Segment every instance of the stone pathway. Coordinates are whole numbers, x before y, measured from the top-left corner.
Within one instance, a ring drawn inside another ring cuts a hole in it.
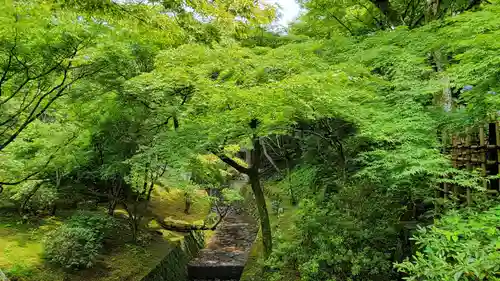
[[[188,264],[188,274],[191,280],[197,281],[214,280],[239,280],[248,257],[249,252],[258,230],[256,222],[239,207],[233,207],[229,214],[223,220],[208,244],[206,248],[201,250],[197,257]]]

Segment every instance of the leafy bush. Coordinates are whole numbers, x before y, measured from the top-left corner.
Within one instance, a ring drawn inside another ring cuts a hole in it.
[[[58,198],[58,193],[56,189],[52,186],[47,185],[43,185],[34,195],[32,199],[31,197],[30,204],[34,210],[42,210],[50,208],[55,203]]]
[[[396,274],[391,270],[393,255],[399,243],[397,230],[393,227],[397,224],[400,213],[396,209],[391,207],[391,199],[367,188],[353,187],[346,187],[339,193],[331,196],[321,203],[308,198],[301,201],[297,215],[297,220],[287,232],[282,235],[276,234],[278,244],[269,262],[272,267],[279,268],[281,273],[290,268],[299,271],[302,281],[325,280],[395,280]],[[275,280],[284,280],[281,277]]]
[[[500,262],[500,239],[500,231],[498,227],[500,223],[500,205],[480,213],[472,210],[460,211],[452,211],[441,219],[436,221],[433,226],[419,229],[415,239],[420,248],[411,261],[406,261],[396,265],[397,269],[409,275],[405,280],[426,280],[430,281],[465,280],[500,280]]]
[[[118,225],[116,219],[108,215],[102,213],[98,213],[86,211],[79,211],[69,219],[66,224],[70,227],[80,228],[84,228],[88,229],[92,231],[101,239],[109,237],[117,226]]]
[[[48,183],[38,182],[37,181],[33,182],[27,181],[14,188],[9,192],[10,200],[18,205],[23,205],[26,199],[26,205],[22,207],[35,211],[48,210],[58,199],[58,192],[54,185]]]
[[[89,268],[93,266],[101,248],[103,239],[111,236],[113,231],[117,226],[117,222],[114,218],[104,214],[85,211],[79,211],[74,215],[62,226],[48,235],[45,242],[45,256],[48,261],[59,265],[65,268],[72,269]]]
[[[33,274],[33,269],[30,268],[24,265],[18,264],[16,264],[9,269],[4,273],[12,280],[19,280],[17,279],[23,280],[32,276]],[[2,277],[1,273],[1,269],[0,272],[0,278]],[[0,280],[4,280],[2,279],[0,279]]]
[[[64,225],[47,235],[44,245],[44,254],[46,259],[50,262],[61,266],[68,269],[74,269],[89,268],[94,265],[97,257],[102,246],[101,239],[97,233],[91,229],[83,227],[73,227],[66,225]]]

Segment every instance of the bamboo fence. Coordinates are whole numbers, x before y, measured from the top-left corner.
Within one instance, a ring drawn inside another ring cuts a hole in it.
[[[476,128],[469,129],[463,135],[452,135],[448,151],[451,155],[452,162],[454,167],[467,170],[480,169],[481,174],[484,178],[483,185],[489,195],[498,195],[500,188],[500,181],[496,179],[487,180],[487,176],[498,175],[500,170],[500,121],[495,121]],[[455,198],[462,204],[470,205],[473,199],[471,189],[445,183],[438,188],[437,196],[442,197],[445,199]]]

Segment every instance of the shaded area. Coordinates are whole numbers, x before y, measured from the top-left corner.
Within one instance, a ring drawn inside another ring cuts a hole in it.
[[[257,225],[254,219],[250,216],[239,206],[235,206],[225,218],[216,232],[207,245],[206,248],[200,251],[199,255],[188,264],[188,273],[190,280],[198,281],[207,280],[239,280],[242,273],[248,257],[250,249],[258,231]]]

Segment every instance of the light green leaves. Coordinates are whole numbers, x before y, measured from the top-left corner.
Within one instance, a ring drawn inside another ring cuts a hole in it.
[[[425,229],[421,229],[416,237],[417,243],[424,252],[417,252],[412,261],[406,261],[395,266],[400,270],[413,276],[407,280],[417,280],[414,278],[423,278],[427,280],[469,280],[469,278],[477,278],[477,280],[487,280],[495,275],[499,268],[498,261],[500,257],[498,250],[500,232],[498,226],[500,219],[497,215],[499,209],[498,205],[484,212],[478,213],[471,210],[465,210],[461,212],[454,211],[435,222],[434,226]]]

